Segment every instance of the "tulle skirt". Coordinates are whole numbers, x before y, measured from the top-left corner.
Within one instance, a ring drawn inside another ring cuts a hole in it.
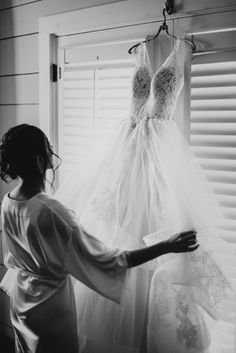
[[[131,269],[126,279],[129,290],[124,293],[120,306],[104,298],[77,282],[75,286],[80,352],[123,353],[202,353],[221,352],[227,347],[229,353],[235,350],[233,334],[236,308],[234,291],[231,281],[231,270],[236,263],[235,254],[227,242],[222,239],[218,224],[223,217],[216,198],[187,143],[172,120],[145,119],[133,125],[127,120],[121,122],[107,139],[97,145],[89,157],[87,163],[60,188],[55,196],[78,213],[81,223],[92,234],[111,247],[132,250],[157,243],[176,233],[192,229],[197,229],[200,247],[192,253],[166,255],[136,268]]]

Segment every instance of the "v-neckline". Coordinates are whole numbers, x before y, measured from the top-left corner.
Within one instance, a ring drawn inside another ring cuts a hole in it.
[[[178,49],[180,43],[180,39],[178,37],[175,42],[174,47],[170,53],[159,68],[154,72],[152,76],[150,74],[151,80],[151,84],[153,80],[153,79],[163,68],[166,64],[172,57],[174,54]],[[145,50],[147,54],[146,44],[144,43],[142,43],[143,47],[142,50]],[[146,66],[148,65],[146,64],[145,64]],[[150,62],[149,65],[150,67]]]

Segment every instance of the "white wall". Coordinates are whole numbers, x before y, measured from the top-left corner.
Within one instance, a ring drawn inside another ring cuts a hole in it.
[[[0,136],[9,128],[17,124],[25,122],[38,125],[39,121],[38,108],[39,99],[38,94],[38,74],[39,70],[38,55],[38,22],[39,18],[49,15],[91,7],[114,2],[118,2],[118,0],[25,0],[1,0],[0,3]],[[207,12],[222,12],[235,4],[235,0],[176,0],[177,17],[184,15],[190,18],[192,14],[199,14]],[[8,299],[0,292],[0,331],[9,331],[10,324],[8,310]],[[0,182],[0,201],[3,195],[8,189],[3,182]],[[160,19],[162,16],[163,0],[156,0],[156,5],[160,13]],[[0,280],[5,270],[0,256]],[[135,7],[135,0],[124,0],[122,1],[132,1]],[[144,0],[136,0],[138,2]]]

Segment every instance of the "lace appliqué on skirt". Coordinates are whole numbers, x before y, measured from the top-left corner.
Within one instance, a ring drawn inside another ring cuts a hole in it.
[[[178,322],[177,331],[177,337],[178,341],[185,345],[187,349],[196,348],[197,346],[197,338],[198,336],[197,325],[193,324],[189,316],[190,314],[190,308],[188,304],[187,303],[188,299],[186,295],[183,292],[182,294],[181,289],[177,291],[176,296],[176,303],[175,316]]]
[[[150,316],[149,320],[150,328],[154,330],[158,329],[169,330],[176,330],[176,338],[178,342],[188,350],[198,347],[198,326],[193,322],[192,317],[193,315],[191,311],[191,301],[187,293],[182,290],[181,286],[174,285],[169,282],[167,271],[163,270],[155,275],[152,284],[152,290],[150,298]]]
[[[156,277],[152,284],[152,290],[150,298],[151,307],[150,308],[150,312],[152,312],[150,323],[151,327],[154,324],[158,323],[161,327],[167,328],[170,325],[167,316],[171,313],[170,300],[171,288],[167,278],[166,273],[163,269],[158,275],[158,281]]]
[[[115,191],[108,188],[104,188],[100,196],[101,197],[94,198],[92,201],[92,211],[96,213],[101,220],[106,223],[111,223],[113,220],[115,216],[115,197],[116,193]]]
[[[210,298],[211,302],[215,307],[219,304],[231,293],[233,293],[232,287],[225,277],[225,276],[221,270],[217,265],[214,260],[210,255],[210,254],[202,250],[197,253],[192,253],[190,256],[191,261],[193,261],[197,266],[197,271],[199,274],[199,278],[203,284],[203,288],[207,288]]]

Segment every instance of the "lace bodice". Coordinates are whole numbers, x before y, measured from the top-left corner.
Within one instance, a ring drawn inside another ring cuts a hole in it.
[[[148,100],[150,95],[151,80],[151,72],[149,67],[147,63],[146,62],[147,59],[146,52],[142,46],[141,48],[141,52],[138,57],[139,63],[137,63],[136,67],[135,67],[133,75],[131,84],[132,86],[132,100],[131,104],[132,110],[132,114],[130,115],[137,116],[141,113],[141,112],[143,108],[146,104]]]
[[[180,40],[177,40],[173,50],[165,61],[153,76],[151,74],[151,69],[146,50],[145,44],[142,43],[137,57],[137,61],[132,80],[132,91],[131,114],[132,121],[136,121],[146,119],[152,119],[156,118],[161,120],[172,119],[174,112],[176,103],[183,84],[183,77],[181,73],[178,57],[179,44]]]

